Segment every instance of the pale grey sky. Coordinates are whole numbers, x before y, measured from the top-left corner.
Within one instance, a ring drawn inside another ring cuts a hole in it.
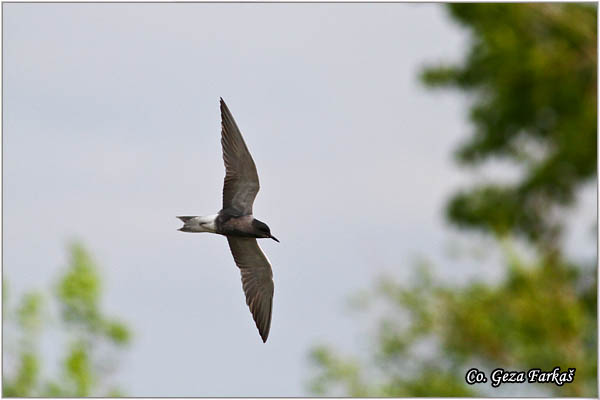
[[[475,262],[448,261],[444,250],[453,232],[443,222],[443,205],[449,194],[470,179],[452,163],[451,151],[469,132],[466,100],[456,93],[426,91],[416,79],[423,64],[462,58],[468,36],[448,19],[441,6],[425,4],[4,4],[4,124],[3,128],[4,274],[14,291],[48,286],[67,262],[66,243],[76,237],[86,245],[102,268],[106,310],[130,323],[135,339],[115,378],[130,396],[306,396],[307,352],[316,343],[331,343],[348,350],[360,345],[363,331],[346,309],[346,297],[371,284],[384,270],[407,278],[416,254],[436,260],[440,276],[461,280],[479,270],[479,276],[493,277],[496,272]],[[262,343],[244,301],[239,274],[223,237],[180,233],[175,215],[209,215],[219,211],[224,170],[221,156],[218,99],[224,97],[246,138],[259,170],[261,189],[255,204],[255,215],[267,223],[281,242],[261,241],[274,267],[275,293],[271,332],[267,344]],[[51,359],[53,343],[43,346]]]

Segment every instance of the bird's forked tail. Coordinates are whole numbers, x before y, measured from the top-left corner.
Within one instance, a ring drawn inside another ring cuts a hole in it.
[[[181,220],[184,224],[184,226],[178,229],[179,231],[186,232],[192,232],[194,231],[191,225],[193,225],[187,222],[189,222],[195,218],[195,216],[177,216],[177,218]]]

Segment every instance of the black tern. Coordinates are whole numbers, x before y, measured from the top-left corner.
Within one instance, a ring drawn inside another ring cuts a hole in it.
[[[280,241],[272,235],[269,226],[253,217],[253,204],[259,189],[259,180],[255,164],[233,117],[222,97],[220,101],[221,121],[221,142],[226,173],[224,181],[222,209],[217,214],[209,216],[177,216],[185,225],[178,230],[185,232],[209,232],[226,236],[235,262],[241,271],[242,285],[246,300],[263,342],[266,342],[270,329],[274,288],[271,264],[257,243],[257,238],[270,238],[278,242]]]

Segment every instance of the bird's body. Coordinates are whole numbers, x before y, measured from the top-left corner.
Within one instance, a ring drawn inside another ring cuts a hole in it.
[[[185,232],[191,232],[195,233],[202,232],[207,232],[219,234],[226,236],[253,237],[254,238],[272,238],[277,240],[266,231],[262,230],[266,225],[253,217],[253,215],[238,216],[229,214],[226,210],[221,210],[218,214],[207,216],[179,216],[178,218],[184,222],[184,226],[178,230]]]
[[[274,288],[270,263],[258,245],[256,238],[270,238],[277,241],[266,224],[254,218],[252,211],[253,202],[260,187],[256,167],[239,130],[225,102],[221,99],[220,104],[222,123],[222,135],[221,139],[226,172],[223,193],[223,207],[218,214],[207,216],[177,216],[184,224],[180,231],[193,233],[208,232],[226,236],[235,262],[241,271],[243,288],[246,299],[262,339],[266,342],[270,328],[273,294]]]

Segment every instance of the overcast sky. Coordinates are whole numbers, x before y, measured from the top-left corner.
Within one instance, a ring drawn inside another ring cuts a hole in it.
[[[462,280],[474,274],[490,280],[496,274],[491,261],[448,260],[445,250],[455,232],[443,224],[443,205],[449,194],[471,179],[452,162],[452,151],[469,133],[467,101],[457,93],[426,91],[418,81],[418,71],[427,63],[460,59],[467,47],[467,34],[449,20],[441,6],[423,4],[154,4],[4,4],[3,235],[4,274],[14,294],[29,288],[49,287],[68,261],[66,246],[70,239],[81,239],[102,269],[106,312],[128,322],[134,333],[133,343],[115,378],[128,395],[139,396],[307,396],[306,382],[311,373],[306,355],[313,344],[329,342],[346,351],[362,345],[365,331],[347,311],[347,296],[367,287],[386,270],[401,279],[409,276],[415,256],[433,259],[440,277]],[[259,242],[273,264],[275,287],[272,325],[268,342],[263,345],[246,306],[239,275],[223,236],[181,233],[175,215],[212,215],[220,209],[224,168],[221,154],[218,100],[221,95],[228,104],[256,161],[262,185],[254,207],[255,216],[268,224],[281,242]],[[60,354],[53,342],[43,346],[49,360]],[[594,244],[576,239],[585,249]],[[588,200],[595,208],[595,193]],[[51,362],[47,372],[57,371]]]

